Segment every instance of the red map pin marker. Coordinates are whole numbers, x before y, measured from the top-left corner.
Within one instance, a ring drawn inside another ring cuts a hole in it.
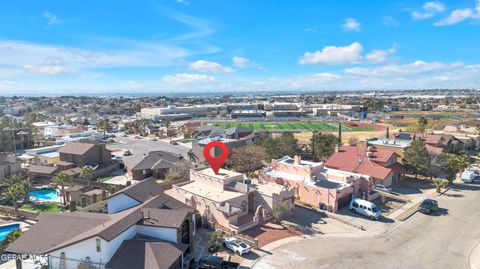
[[[212,141],[207,144],[204,148],[204,149],[203,153],[205,158],[208,162],[215,173],[216,174],[218,174],[219,169],[220,169],[226,160],[228,156],[229,152],[227,145],[221,142],[217,141]],[[220,156],[218,157],[211,156],[211,149],[214,147],[218,147],[220,148],[222,152]]]

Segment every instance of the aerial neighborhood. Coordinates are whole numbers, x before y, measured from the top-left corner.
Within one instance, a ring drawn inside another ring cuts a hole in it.
[[[471,96],[451,98],[447,92],[445,98],[411,97],[405,92],[378,94],[276,95],[211,98],[144,97],[140,98],[46,97],[47,102],[28,97],[0,97],[0,187],[2,192],[0,237],[3,253],[11,258],[3,261],[5,268],[58,268],[125,269],[148,268],[254,268],[262,264],[280,267],[281,258],[274,259],[265,252],[275,252],[274,246],[308,238],[313,247],[338,234],[355,237],[379,235],[394,230],[405,221],[427,226],[430,219],[441,219],[450,209],[478,194],[480,137],[477,105],[464,103]],[[211,141],[226,144],[228,154],[217,173],[210,165],[210,158],[221,158],[225,153],[219,148],[204,150]]]

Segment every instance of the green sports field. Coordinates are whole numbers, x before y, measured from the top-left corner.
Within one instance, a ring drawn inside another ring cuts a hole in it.
[[[210,125],[214,125],[219,127],[228,128],[232,127],[239,126],[246,128],[253,129],[257,131],[263,130],[272,131],[302,131],[306,132],[311,131],[338,131],[338,122],[328,122],[314,121],[310,122],[294,121],[292,122],[210,122],[206,124]],[[347,123],[343,122],[342,125],[342,131],[348,132],[363,131],[371,131],[375,130],[375,126],[370,124],[360,124],[356,125],[355,123]]]

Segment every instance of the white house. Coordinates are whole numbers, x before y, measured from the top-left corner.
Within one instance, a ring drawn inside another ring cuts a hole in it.
[[[107,213],[73,212],[58,214],[41,214],[37,223],[28,231],[8,247],[7,251],[19,254],[27,254],[37,257],[36,261],[47,265],[51,268],[75,269],[80,268],[117,269],[128,269],[183,268],[192,256],[193,236],[194,227],[193,210],[189,207],[163,194],[163,190],[154,179],[148,179],[118,192],[106,199]],[[17,268],[34,268],[31,260],[17,262]],[[42,259],[40,255],[46,257]]]

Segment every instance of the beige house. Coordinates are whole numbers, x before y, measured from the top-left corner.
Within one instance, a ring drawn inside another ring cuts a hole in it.
[[[249,179],[245,179],[242,174],[228,170],[220,169],[219,173],[215,174],[211,168],[200,170],[190,170],[190,181],[174,185],[171,195],[176,199],[194,208],[203,216],[205,221],[219,225],[233,232],[241,232],[266,221],[272,218],[273,208],[280,202],[286,201],[289,209],[293,210],[294,206],[294,190],[277,184],[256,182]]]
[[[14,154],[10,154],[0,153],[0,179],[3,179],[19,173],[21,169],[21,167],[20,163],[16,161],[16,157]]]

